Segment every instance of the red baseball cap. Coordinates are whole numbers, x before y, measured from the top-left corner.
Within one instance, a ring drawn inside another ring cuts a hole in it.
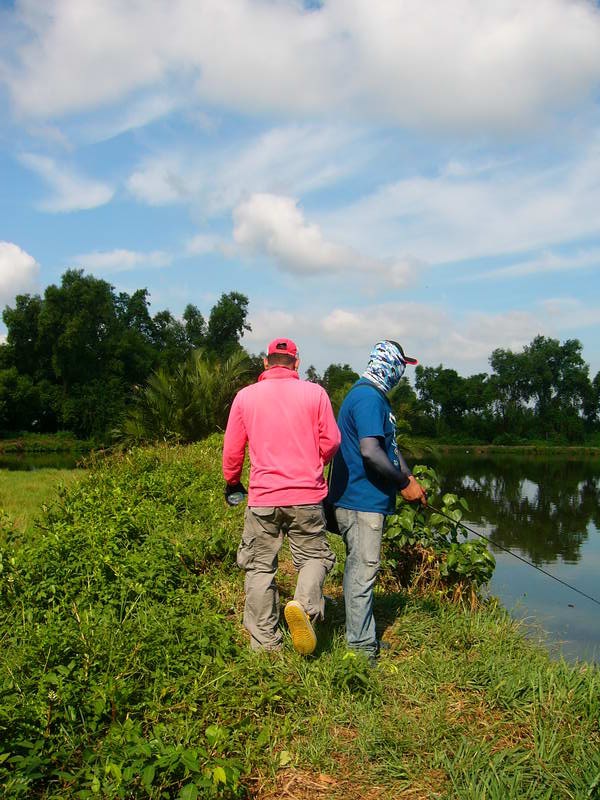
[[[297,357],[298,353],[298,349],[296,345],[292,340],[285,338],[279,338],[272,341],[268,346],[268,355],[276,353],[282,353]]]
[[[405,364],[413,365],[418,365],[419,361],[415,358],[406,355],[401,345],[397,342],[392,340],[388,340],[400,351],[401,357]]]

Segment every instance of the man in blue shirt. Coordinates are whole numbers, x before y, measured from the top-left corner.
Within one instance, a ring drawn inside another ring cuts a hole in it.
[[[344,399],[338,417],[338,424],[341,434],[341,445],[333,462],[329,499],[334,506],[339,529],[344,539],[347,554],[344,576],[344,594],[346,613],[346,636],[349,647],[364,652],[373,660],[378,656],[379,648],[373,614],[373,590],[379,566],[382,535],[386,515],[394,513],[397,491],[408,501],[427,502],[425,492],[412,475],[397,446],[395,419],[386,394],[399,383],[407,364],[416,365],[418,360],[405,355],[401,346],[396,341],[387,340],[376,343],[371,353],[366,370]]]

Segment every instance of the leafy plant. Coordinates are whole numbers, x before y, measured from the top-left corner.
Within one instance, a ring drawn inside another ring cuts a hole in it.
[[[173,372],[161,368],[153,373],[144,388],[140,390],[135,402],[117,433],[118,438],[133,442],[169,440],[189,442],[198,440],[225,427],[230,406],[235,394],[251,378],[252,364],[243,350],[237,350],[223,362],[214,361],[198,349]]]
[[[495,560],[484,541],[459,541],[459,536],[466,537],[468,533],[459,524],[468,506],[465,499],[451,493],[439,497],[439,480],[434,469],[424,466],[416,466],[413,471],[418,480],[425,488],[431,501],[440,508],[440,513],[430,511],[419,505],[409,504],[399,498],[396,513],[388,518],[384,535],[383,564],[401,583],[420,590],[438,587],[458,599],[467,596],[472,604],[476,602],[477,590],[491,578],[495,565]]]

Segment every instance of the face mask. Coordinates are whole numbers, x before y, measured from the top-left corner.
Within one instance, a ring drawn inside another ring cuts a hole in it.
[[[391,342],[384,341],[376,344],[370,354],[368,364],[363,376],[377,385],[382,391],[387,392],[394,388],[400,380],[404,373],[406,366],[403,360],[401,359],[397,349]]]

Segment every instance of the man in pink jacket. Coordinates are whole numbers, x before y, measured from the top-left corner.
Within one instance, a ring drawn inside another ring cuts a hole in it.
[[[321,386],[298,378],[298,348],[293,341],[283,338],[270,342],[264,370],[256,383],[241,390],[233,401],[225,433],[223,453],[223,472],[226,482],[226,496],[245,490],[240,481],[247,445],[250,458],[250,479],[243,534],[237,555],[238,566],[245,571],[245,594],[244,625],[251,635],[251,647],[256,650],[279,650],[282,646],[282,634],[279,628],[279,594],[274,580],[284,533],[288,535],[293,562],[298,574],[294,599],[286,604],[284,613],[295,649],[304,654],[312,654],[317,643],[311,620],[323,617],[324,603],[322,589],[325,578],[334,565],[335,559],[326,539],[322,501],[328,491],[322,470],[339,448],[340,436],[328,396]]]

